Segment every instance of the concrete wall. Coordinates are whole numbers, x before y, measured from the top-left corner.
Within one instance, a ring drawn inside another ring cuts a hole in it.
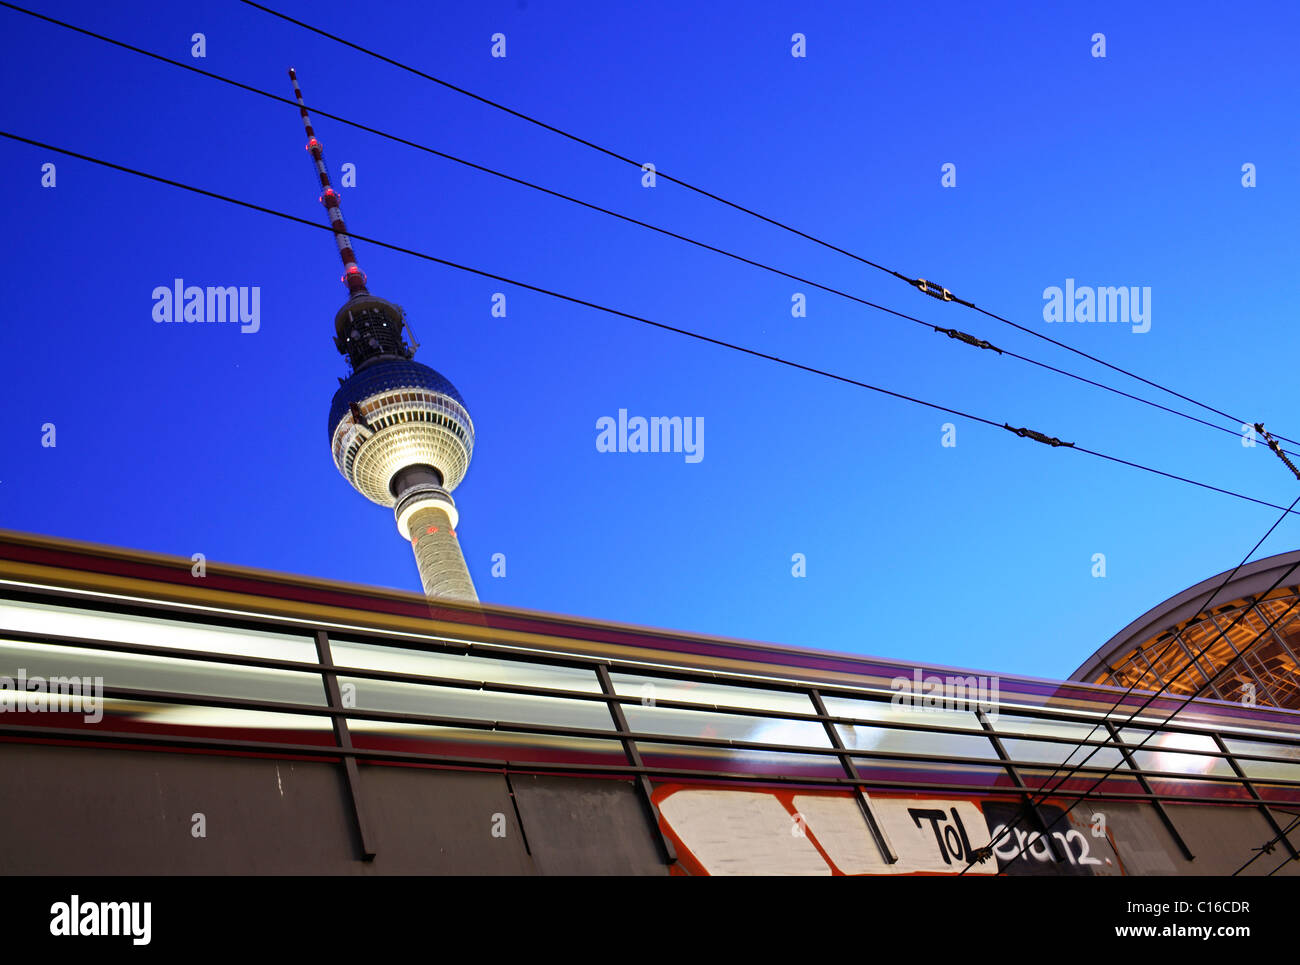
[[[293,874],[297,875],[374,874],[669,874],[632,781],[458,771],[361,764],[358,787],[375,860],[363,861],[343,769],[338,764],[214,755],[0,742],[0,874]],[[1170,804],[1170,814],[1197,859],[1187,862],[1150,804],[1117,803],[1076,808],[1057,829],[1054,852],[1021,820],[1015,800],[873,795],[870,803],[900,862],[885,866],[853,796],[835,791],[662,784],[654,792],[662,827],[679,852],[678,874],[955,874],[1007,824],[1014,829],[997,847],[997,870],[1016,875],[1230,874],[1274,834],[1256,808]],[[1252,864],[1247,874],[1267,874],[1287,856],[1282,847]],[[1041,809],[1049,821],[1062,810],[1049,802]],[[995,863],[985,861],[973,874],[994,874]],[[1300,861],[1278,873],[1300,874]]]
[[[498,774],[381,766],[360,768],[361,801],[377,856],[363,863],[342,768],[336,764],[223,756],[2,743],[0,755],[0,874],[298,874],[667,874],[631,781],[513,775],[514,804],[505,777]],[[205,837],[194,836],[201,814]]]

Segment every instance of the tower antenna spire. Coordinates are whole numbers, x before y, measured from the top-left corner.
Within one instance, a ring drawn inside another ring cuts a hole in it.
[[[322,190],[319,200],[327,210],[344,269],[342,280],[353,297],[369,294],[366,287],[366,277],[357,264],[351,240],[347,233],[340,205],[340,195],[332,188],[324,158],[323,148],[315,135],[309,114],[294,69],[290,68],[288,73],[291,80],[308,141],[306,148],[313,158]]]

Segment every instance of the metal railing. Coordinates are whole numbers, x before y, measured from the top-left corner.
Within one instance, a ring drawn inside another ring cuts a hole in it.
[[[1165,804],[1190,803],[1254,807],[1280,833],[1269,804],[1300,801],[1300,734],[1286,733],[1297,721],[1280,714],[1274,728],[1225,719],[1222,726],[1178,723],[1159,727],[1160,734],[1185,735],[1208,747],[1146,746],[1125,739],[1120,728],[1148,732],[1155,720],[1126,722],[1127,714],[1018,704],[1001,710],[1016,717],[1097,728],[1095,738],[1033,732],[971,709],[967,726],[928,720],[924,709],[886,720],[828,712],[828,699],[892,703],[885,690],[541,651],[517,647],[350,627],[344,631],[261,614],[206,613],[173,603],[117,599],[69,590],[0,585],[0,600],[128,615],[147,620],[163,617],[199,626],[288,634],[314,643],[315,661],[303,662],[9,629],[0,620],[0,641],[57,649],[73,647],[203,666],[228,666],[319,677],[324,700],[319,704],[120,686],[104,685],[105,716],[97,726],[35,723],[36,715],[0,713],[0,734],[7,738],[105,743],[184,751],[210,750],[322,760],[343,767],[366,859],[375,854],[358,790],[361,764],[399,763],[523,773],[559,773],[628,779],[637,785],[652,831],[663,845],[666,861],[675,860],[672,843],[661,831],[653,796],[656,781],[706,781],[742,785],[784,784],[853,792],[885,861],[896,860],[875,822],[867,792],[942,792],[1019,799],[1031,815],[1049,772],[1077,748],[1112,750],[1118,765],[1087,799],[1150,803],[1185,856],[1192,856]],[[609,728],[438,713],[438,691],[429,690],[430,712],[396,711],[349,705],[339,684],[342,678],[604,706]],[[331,644],[360,644],[416,653],[482,657],[536,667],[556,667],[589,672],[598,686],[588,690],[387,670],[335,662]],[[230,728],[215,714],[211,725],[177,724],[144,728],[125,702],[312,718],[319,726],[311,738],[288,739],[276,728]],[[705,684],[802,698],[809,711],[645,697],[619,691],[613,676],[622,674],[680,684]],[[718,737],[705,731],[711,719],[741,718],[820,725],[826,744]],[[959,738],[982,748],[977,755],[853,746],[861,734]],[[630,726],[628,712],[631,708],[698,713],[700,733],[677,733]],[[1228,773],[1194,773],[1143,766],[1139,757],[1160,754],[1168,761],[1225,762]],[[1060,747],[1060,760],[1018,758],[1007,750],[1008,741]],[[1296,755],[1233,752],[1226,741],[1262,741]],[[386,742],[405,741],[409,746],[382,746],[363,724],[399,725]],[[1092,761],[1078,770],[1078,780],[1091,783],[1113,766]],[[1293,776],[1263,772],[1256,764],[1278,765]],[[1118,696],[1096,687],[1100,706]],[[1212,717],[1216,708],[1202,701],[1197,710]],[[743,755],[775,755],[766,764]],[[468,733],[488,738],[475,745]],[[1075,783],[1058,792],[1076,794]]]

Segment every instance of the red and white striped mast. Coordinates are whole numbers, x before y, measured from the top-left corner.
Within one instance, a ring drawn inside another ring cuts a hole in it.
[[[405,312],[398,306],[367,291],[365,274],[359,269],[340,208],[340,198],[332,185],[294,69],[289,73],[321,187],[320,201],[326,208],[344,269],[343,281],[350,296],[334,316],[334,346],[350,363],[351,375],[342,379],[331,403],[329,423],[331,451],[336,467],[353,488],[372,502],[392,509],[399,534],[411,545],[425,593],[429,598],[477,604],[477,594],[455,532],[460,517],[451,494],[468,471],[474,443],[474,428],[463,399],[449,379],[413,359],[414,350],[404,342]]]
[[[315,135],[309,114],[294,69],[290,68],[288,72],[292,82],[300,113],[308,140],[306,148],[313,157],[323,193],[319,199],[327,210],[344,269],[342,279],[352,296],[367,295],[366,277],[356,262],[351,240],[348,234],[341,211],[339,194],[332,187],[324,159],[323,148]]]

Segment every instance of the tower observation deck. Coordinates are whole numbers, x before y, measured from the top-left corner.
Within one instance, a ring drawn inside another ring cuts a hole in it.
[[[477,603],[477,595],[457,539],[458,512],[451,493],[466,475],[474,447],[474,428],[464,400],[452,383],[438,372],[414,360],[415,349],[403,337],[408,329],[405,313],[398,305],[369,293],[366,276],[358,266],[341,212],[339,195],[331,185],[321,145],[317,139],[293,68],[290,75],[322,191],[320,200],[327,210],[344,270],[342,279],[350,295],[335,317],[335,346],[347,359],[352,373],[341,381],[329,410],[328,429],[333,461],[346,480],[369,501],[393,508],[399,534],[411,543],[425,594],[430,598]]]

